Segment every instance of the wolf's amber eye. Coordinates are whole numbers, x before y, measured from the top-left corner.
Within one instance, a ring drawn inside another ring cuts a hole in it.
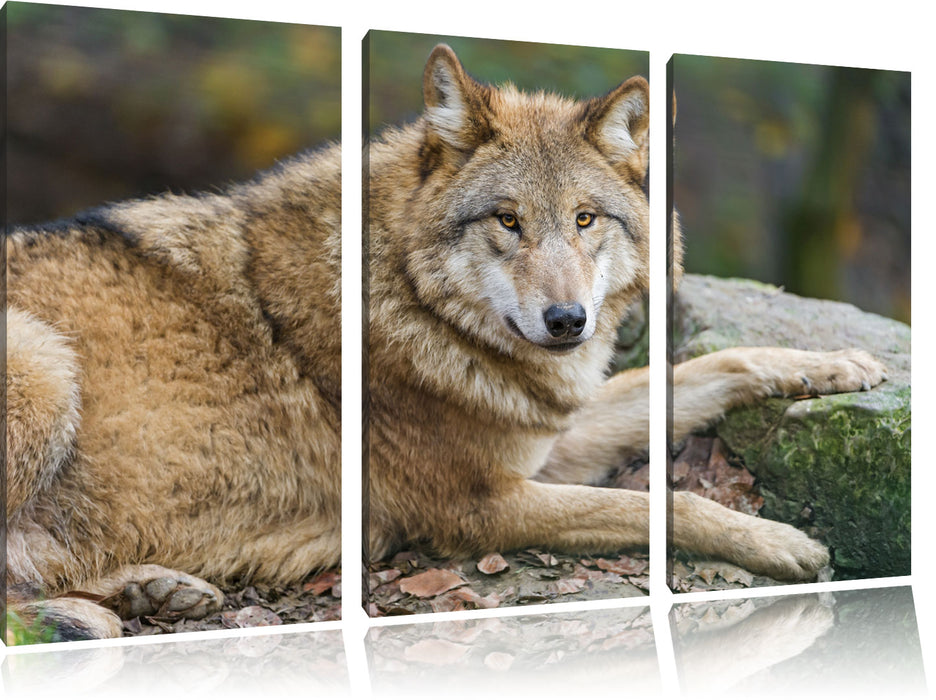
[[[506,228],[513,230],[518,227],[518,221],[515,215],[509,214],[502,214],[498,216],[498,217],[501,224]]]
[[[576,220],[577,225],[581,228],[588,227],[594,220],[594,215],[592,214],[583,212],[577,215]]]

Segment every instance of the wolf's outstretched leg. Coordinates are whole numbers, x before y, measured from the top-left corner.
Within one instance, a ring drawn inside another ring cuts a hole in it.
[[[693,431],[704,427],[718,419],[730,408],[751,403],[770,396],[819,395],[868,390],[886,379],[886,367],[865,351],[852,349],[829,352],[819,352],[782,348],[758,347],[739,347],[713,352],[673,366],[673,440],[678,441]]]
[[[466,530],[457,534],[450,545],[457,550],[459,542],[471,541],[478,551],[500,551],[537,545],[570,552],[610,552],[649,545],[649,497],[647,493],[617,489],[604,489],[585,486],[541,483],[520,479],[501,496],[483,504],[466,505],[460,521]],[[674,496],[674,543],[676,547],[733,562],[753,572],[784,580],[812,579],[829,560],[826,548],[791,526],[739,513],[691,493],[677,492]]]
[[[715,421],[731,408],[776,395],[820,395],[869,389],[887,378],[885,366],[863,350],[844,350],[833,352],[816,352],[781,348],[747,347],[722,350],[675,365],[673,372],[673,440],[677,441]],[[556,483],[590,483],[605,475],[609,469],[647,450],[649,430],[649,376],[646,368],[619,373],[608,380],[591,401],[576,414],[572,426],[558,438],[544,466],[535,476],[535,480]]]
[[[815,577],[818,571],[829,563],[828,549],[790,525],[752,516],[729,509],[713,501],[689,492],[679,491],[672,494],[673,519],[672,544],[679,549],[730,561],[754,573],[766,575],[779,580],[807,580]]]

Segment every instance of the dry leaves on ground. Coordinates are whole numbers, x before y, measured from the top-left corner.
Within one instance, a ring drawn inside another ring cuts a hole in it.
[[[674,457],[670,478],[672,487],[676,490],[690,491],[711,499],[729,508],[755,516],[765,503],[755,487],[755,478],[741,463],[739,459],[729,454],[723,442],[717,437],[690,436],[682,450]]]
[[[552,553],[532,548],[512,553],[490,553],[479,559],[447,560],[434,557],[424,552],[408,551],[398,553],[388,561],[376,563],[370,567],[369,580],[370,595],[369,614],[377,616],[494,608],[509,605],[646,595],[648,588],[648,558],[644,553],[603,558],[594,558]]]

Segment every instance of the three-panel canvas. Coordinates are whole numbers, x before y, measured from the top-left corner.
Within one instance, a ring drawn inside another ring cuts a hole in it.
[[[341,131],[341,41],[339,28],[11,3],[2,10],[6,39],[4,304],[5,641],[12,645],[333,621],[360,604],[370,618],[649,597],[652,589],[685,593],[910,574],[910,73],[675,54],[666,66],[666,109],[651,115],[650,54],[634,50],[375,31],[363,38],[362,230],[342,229],[342,161],[362,143]],[[342,600],[342,499],[361,499],[362,600]],[[342,313],[342,241],[363,239],[363,319]],[[362,464],[342,460],[342,401],[363,402]],[[666,549],[651,561],[651,489],[666,489]],[[705,613],[676,607],[673,630],[704,628]],[[342,352],[343,325],[363,335],[363,359]],[[651,342],[651,307],[665,308],[665,346]],[[342,470],[361,469],[363,491],[342,494]],[[361,372],[362,396],[341,395],[348,369]],[[666,151],[650,153],[651,127],[666,133]],[[665,417],[667,442],[650,443],[657,414]],[[650,403],[658,378],[666,401]],[[663,220],[649,203],[666,198]]]

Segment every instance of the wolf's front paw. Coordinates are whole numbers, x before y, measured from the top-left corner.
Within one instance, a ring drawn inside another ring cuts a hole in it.
[[[797,372],[797,378],[790,389],[789,393],[820,395],[857,391],[866,391],[879,384],[887,378],[887,369],[880,361],[865,351],[852,349],[832,352],[813,353],[808,361]]]
[[[738,563],[749,570],[778,580],[795,581],[802,581],[815,579],[819,571],[829,563],[829,554],[827,548],[793,527],[786,524],[759,518],[754,518],[746,523],[749,529],[745,536],[744,554],[739,557]]]
[[[146,616],[164,620],[199,619],[220,610],[224,595],[214,586],[196,577],[174,571],[171,575],[162,576],[145,581],[131,581],[126,584],[122,591],[101,601],[101,605],[112,609],[123,619],[130,619],[140,616]]]

